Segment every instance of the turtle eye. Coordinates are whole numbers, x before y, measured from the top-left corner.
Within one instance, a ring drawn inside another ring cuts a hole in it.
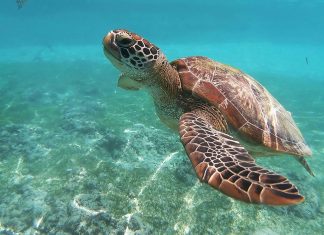
[[[116,38],[116,42],[118,46],[123,47],[129,47],[135,44],[136,43],[135,40],[129,37],[125,37],[124,35],[118,35]]]

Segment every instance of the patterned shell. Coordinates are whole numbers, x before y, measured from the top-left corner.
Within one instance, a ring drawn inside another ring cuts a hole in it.
[[[170,63],[178,70],[183,88],[186,92],[191,92],[193,96],[198,97],[219,108],[226,118],[229,123],[241,134],[261,144],[274,150],[300,156],[311,155],[311,150],[306,144],[300,131],[293,120],[291,115],[266,89],[250,76],[236,69],[204,57],[190,57],[177,60]]]

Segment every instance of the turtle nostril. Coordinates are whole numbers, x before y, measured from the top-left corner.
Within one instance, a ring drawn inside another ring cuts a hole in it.
[[[109,43],[110,45],[113,39],[114,41],[114,37],[112,33],[108,33],[103,39],[103,45],[107,50]]]

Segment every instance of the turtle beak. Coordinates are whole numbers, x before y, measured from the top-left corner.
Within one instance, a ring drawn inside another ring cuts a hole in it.
[[[121,56],[119,51],[119,47],[116,45],[115,40],[115,33],[112,31],[111,30],[103,39],[103,48],[104,52],[107,57],[112,56],[116,59],[120,61],[121,60]]]

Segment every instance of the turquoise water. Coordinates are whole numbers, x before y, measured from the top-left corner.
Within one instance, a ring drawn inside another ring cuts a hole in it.
[[[154,3],[148,0],[130,1],[54,1],[28,0],[19,11],[14,0],[3,0],[0,6],[0,234],[321,234],[324,229],[324,172],[324,63],[324,1],[279,0],[231,1],[166,1]],[[256,159],[263,166],[285,175],[296,184],[306,199],[303,204],[286,207],[272,207],[261,205],[252,205],[233,200],[198,181],[176,133],[172,132],[162,125],[156,116],[151,98],[144,92],[130,92],[117,88],[118,71],[107,61],[102,52],[101,40],[108,31],[116,28],[125,28],[144,36],[161,48],[170,60],[190,55],[203,55],[239,68],[255,77],[290,111],[313,151],[313,155],[308,161],[316,176],[312,177],[293,159],[288,156]]]

